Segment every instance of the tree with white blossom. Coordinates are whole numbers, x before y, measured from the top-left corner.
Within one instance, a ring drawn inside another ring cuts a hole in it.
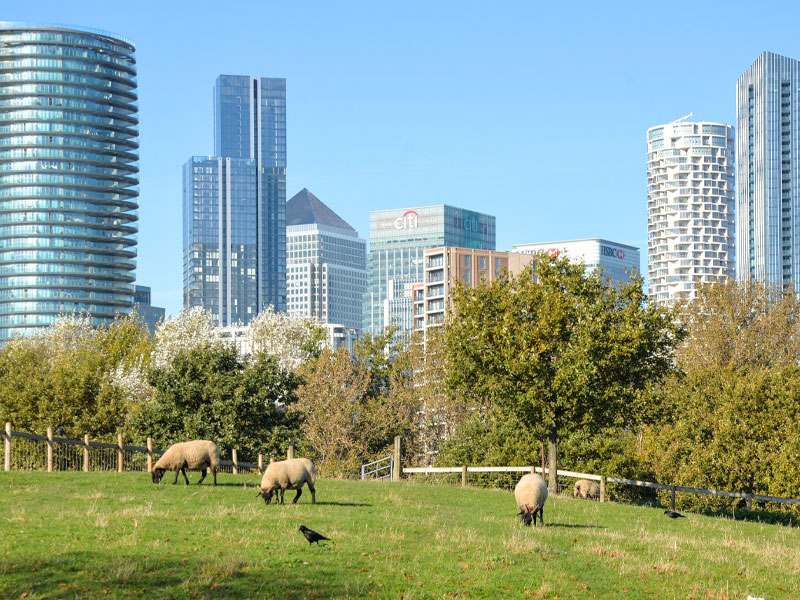
[[[325,347],[326,332],[319,323],[301,315],[291,315],[284,312],[277,312],[271,304],[267,309],[259,313],[251,322],[249,326],[253,350],[255,354],[261,354],[274,358],[283,370],[294,371],[311,358],[318,357]]]

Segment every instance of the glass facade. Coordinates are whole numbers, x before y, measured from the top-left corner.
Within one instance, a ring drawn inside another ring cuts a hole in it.
[[[800,61],[764,51],[739,79],[736,86],[738,139],[736,144],[737,192],[736,272],[739,280],[756,280],[782,287],[790,286],[800,292],[800,147]]]
[[[134,292],[138,197],[138,109],[134,44],[120,36],[95,30],[53,26],[39,26],[0,22],[0,343],[15,336],[32,334],[54,322],[60,313],[85,312],[94,324],[109,323],[117,313],[129,313],[134,304]]]
[[[370,227],[370,251],[367,263],[367,289],[364,296],[363,331],[374,335],[380,335],[387,326],[396,326],[402,336],[412,330],[412,287],[424,279],[424,250],[442,246],[494,250],[496,242],[496,225],[494,216],[446,205],[376,211],[371,212]]]
[[[219,75],[214,86],[214,131],[215,157],[192,157],[184,167],[184,307],[203,306],[212,312],[219,325],[247,324],[261,310],[272,304],[277,311],[286,310],[286,90],[284,79],[228,75]]]
[[[727,124],[704,122],[686,122],[680,120],[649,129],[647,135],[648,227],[648,253],[649,301],[659,305],[666,305],[681,299],[693,298],[700,284],[732,278],[735,272],[734,170],[734,129]]]

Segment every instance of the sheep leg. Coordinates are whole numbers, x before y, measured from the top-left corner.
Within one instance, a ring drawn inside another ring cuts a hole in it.
[[[202,484],[202,483],[205,478],[207,474],[207,469],[205,468],[203,468],[201,472],[202,474],[202,475],[197,484],[199,485]]]
[[[309,489],[311,493],[312,497],[312,504],[315,504],[315,488],[313,485],[309,484]]]
[[[284,488],[280,488],[280,504],[283,505],[284,505],[284,492],[285,492]]]
[[[539,517],[540,525],[542,526],[544,525],[543,516],[543,506],[539,508]]]
[[[302,487],[300,487],[299,489],[298,487],[297,493],[295,497],[292,502],[294,504],[296,504],[302,493]]]
[[[175,477],[173,483],[173,485],[177,484],[178,477],[180,472],[180,469],[176,469],[175,472]]]
[[[217,484],[217,473],[216,468],[213,468],[212,470],[214,483],[213,484],[215,487]]]
[[[185,465],[181,467],[180,471],[182,474],[185,480],[185,484],[187,485],[191,484],[190,483],[186,474],[185,469]]]

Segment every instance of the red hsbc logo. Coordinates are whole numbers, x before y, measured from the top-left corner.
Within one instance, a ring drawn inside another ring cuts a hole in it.
[[[559,249],[555,248],[551,248],[547,250],[546,251],[546,255],[551,258],[554,258],[560,255],[561,251]]]

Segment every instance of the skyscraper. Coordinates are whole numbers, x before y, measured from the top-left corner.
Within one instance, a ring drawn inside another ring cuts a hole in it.
[[[184,307],[203,306],[211,311],[219,325],[246,324],[260,311],[271,305],[278,311],[286,309],[286,227],[285,222],[286,142],[285,79],[220,75],[214,86],[214,125],[215,157],[191,157],[184,167]]]
[[[340,325],[356,334],[362,328],[362,305],[366,282],[366,241],[358,237],[358,232],[336,214],[309,191],[305,188],[288,201],[286,209],[287,229],[287,312],[314,318],[325,324]]]
[[[494,250],[496,241],[496,225],[494,216],[446,205],[384,210],[371,212],[370,227],[370,248],[367,272],[367,290],[364,296],[363,332],[380,336],[388,326],[397,327],[401,336],[412,331],[413,286],[424,281],[424,250],[443,246],[452,246],[461,248]]]
[[[688,122],[683,119],[650,128],[647,133],[648,229],[649,300],[661,306],[682,298],[693,298],[700,284],[734,277],[734,242],[735,238],[734,205],[734,131],[730,125],[711,122]]]
[[[0,344],[15,336],[32,334],[54,322],[60,313],[84,312],[95,325],[109,323],[117,313],[128,313],[133,308],[138,198],[138,117],[135,48],[131,41],[115,34],[86,28],[31,25],[0,22],[0,59],[3,75],[0,79],[0,291]]]
[[[756,280],[779,286],[790,286],[800,292],[800,148],[800,61],[764,51],[738,80],[736,88],[738,140],[736,147],[737,179],[737,225],[736,244],[737,276],[739,280]]]

